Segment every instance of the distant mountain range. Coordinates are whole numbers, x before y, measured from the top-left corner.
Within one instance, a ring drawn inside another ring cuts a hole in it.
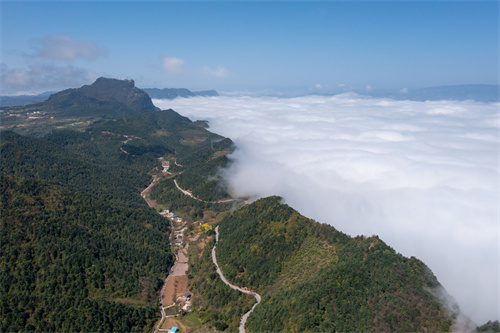
[[[180,97],[186,98],[199,96],[206,97],[219,96],[218,92],[214,90],[199,91],[193,92],[185,88],[166,88],[162,89],[154,88],[146,88],[142,90],[144,90],[151,98],[156,99],[167,99],[171,100]]]
[[[428,100],[432,101],[441,100],[456,100],[460,101],[469,100],[474,100],[480,102],[500,102],[500,85],[494,85],[472,84],[470,85],[462,85],[444,86],[425,88],[413,90],[402,90],[395,92],[363,92],[360,94],[368,95],[374,97],[389,98],[399,100],[405,100],[424,101]]]
[[[45,92],[40,94],[32,95],[28,95],[6,96],[0,96],[0,107],[11,106],[23,105],[37,103],[42,102],[48,99],[54,92]]]
[[[443,86],[415,89],[416,90],[407,89],[395,91],[394,90],[376,91],[369,92],[357,90],[351,91],[358,94],[381,98],[389,98],[397,100],[431,101],[442,100],[456,100],[460,101],[469,100],[473,100],[486,103],[493,102],[500,102],[500,85],[471,84],[469,85],[461,85]],[[185,88],[166,88],[162,89],[154,88],[146,88],[141,90],[145,92],[153,99],[167,99],[171,100],[180,97],[184,98],[197,97],[205,97],[220,96],[216,90],[191,91]],[[45,101],[56,92],[46,92],[36,95],[0,96],[0,107],[25,105],[37,103]],[[351,92],[347,90],[341,93]],[[109,81],[114,79],[105,79]],[[333,95],[328,93],[325,95]],[[96,88],[98,86],[92,85]]]

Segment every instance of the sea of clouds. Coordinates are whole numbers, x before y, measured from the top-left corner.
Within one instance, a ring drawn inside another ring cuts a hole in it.
[[[353,94],[332,96],[309,96],[292,98],[226,96],[153,101],[161,109],[171,108],[193,120],[208,120],[211,131],[233,139],[238,149],[230,156],[233,162],[226,174],[233,195],[256,198],[271,195],[281,195],[288,204],[306,216],[329,224],[350,235],[377,235],[398,252],[421,259],[429,266],[448,292],[454,297],[465,314],[478,324],[499,318],[499,104],[468,101],[433,101],[421,102],[371,98]]]

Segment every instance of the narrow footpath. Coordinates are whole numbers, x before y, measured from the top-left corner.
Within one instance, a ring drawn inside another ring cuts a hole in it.
[[[216,237],[216,241],[212,250],[212,260],[216,267],[217,272],[223,282],[231,288],[247,294],[252,294],[256,298],[256,302],[253,306],[248,312],[243,315],[239,325],[239,333],[245,333],[245,324],[249,316],[254,310],[257,305],[261,302],[261,297],[259,294],[252,291],[241,288],[230,283],[224,276],[221,270],[218,265],[216,257],[216,246],[218,242],[219,238],[218,225],[215,229]]]

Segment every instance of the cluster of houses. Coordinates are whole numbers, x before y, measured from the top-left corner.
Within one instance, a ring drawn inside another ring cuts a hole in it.
[[[160,215],[165,216],[175,222],[180,223],[182,222],[182,218],[172,212],[168,211],[170,210],[165,210],[162,212],[160,212]]]
[[[6,112],[5,110],[0,110],[0,113],[6,113],[4,117],[21,117],[31,119],[35,119],[44,118],[42,117],[46,115],[46,113],[41,111],[36,111],[23,113],[19,113],[19,111],[14,110],[10,110]],[[53,117],[50,118],[53,119]]]
[[[177,227],[174,233],[174,245],[177,246],[182,246],[183,240],[183,236],[185,229],[186,231],[185,224],[185,223]],[[168,210],[164,210],[163,212],[160,212],[160,215],[164,216],[177,223],[181,223],[183,222],[182,218],[172,212]]]
[[[191,293],[187,292],[186,294],[178,298],[176,302],[182,311],[186,312],[190,312],[192,308],[191,297]]]
[[[184,235],[184,232],[187,228],[183,225],[182,225],[177,228],[176,229],[174,233],[174,245],[177,246],[182,246],[183,239]]]

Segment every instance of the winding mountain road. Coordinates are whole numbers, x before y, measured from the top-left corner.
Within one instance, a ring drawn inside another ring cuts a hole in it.
[[[176,184],[177,189],[181,191],[182,193],[191,197],[192,198],[201,202],[208,203],[224,203],[228,202],[237,201],[237,199],[228,199],[216,201],[206,201],[198,198],[188,191],[181,188],[178,184],[175,178],[174,181],[175,186]]]
[[[148,194],[151,189],[159,179],[158,176],[154,175],[151,177],[153,178],[152,182],[146,189],[141,192],[141,195],[145,200],[149,206],[149,207],[154,208],[153,204],[150,201],[147,197]]]
[[[216,267],[217,272],[223,282],[231,288],[247,294],[251,294],[256,298],[256,302],[250,310],[242,316],[239,326],[239,333],[245,333],[245,324],[249,316],[254,310],[257,305],[261,302],[261,296],[257,293],[234,285],[229,282],[224,276],[221,270],[218,265],[216,257],[216,246],[218,242],[219,238],[218,225],[215,229],[216,237],[216,241],[212,250],[212,260]]]

